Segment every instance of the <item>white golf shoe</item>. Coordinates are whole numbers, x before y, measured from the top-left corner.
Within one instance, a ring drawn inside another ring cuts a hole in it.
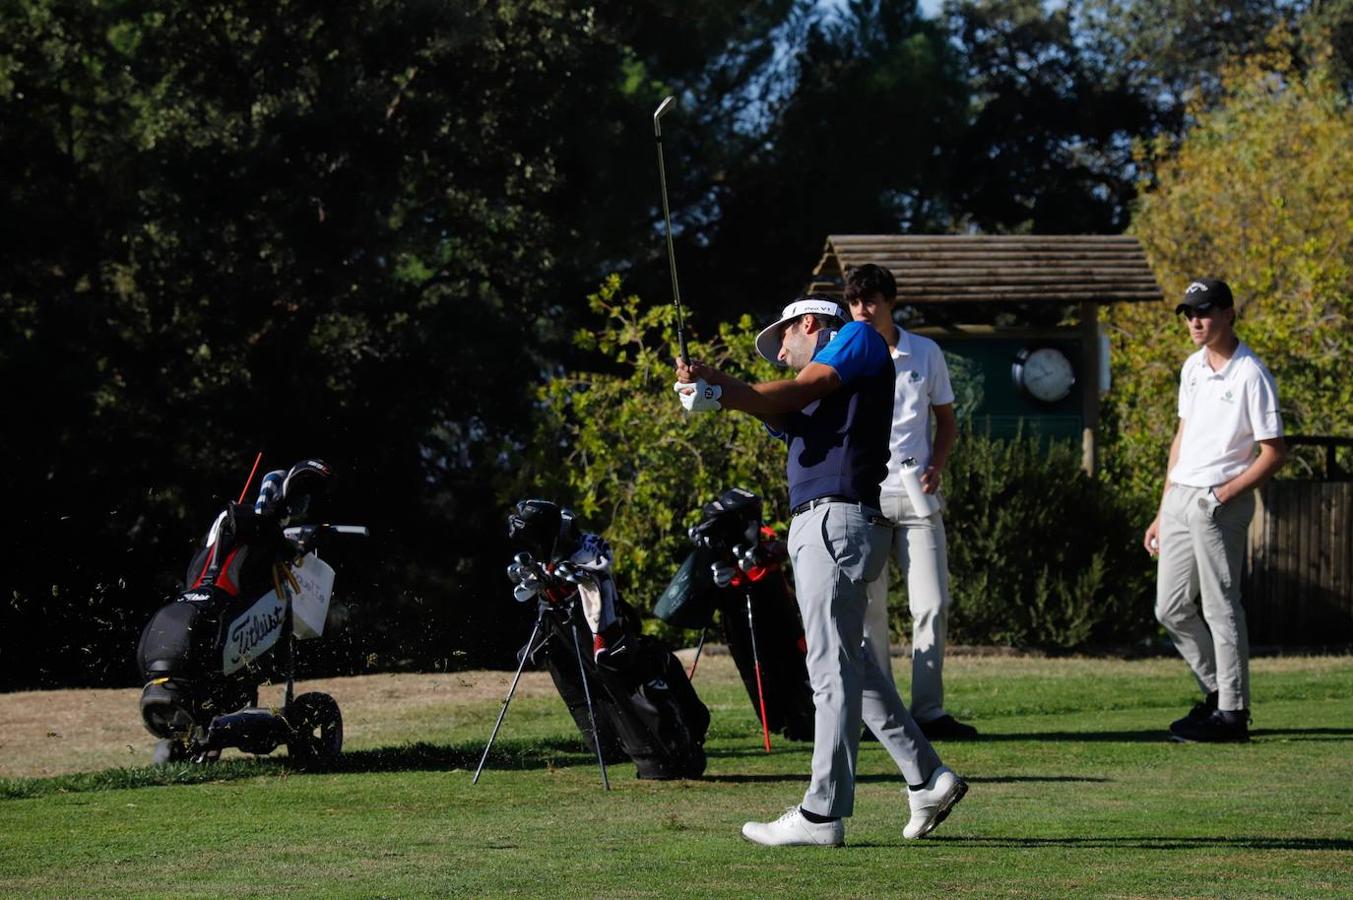
[[[903,829],[903,838],[916,839],[926,836],[946,818],[954,807],[964,796],[968,788],[967,783],[946,766],[940,766],[921,790],[908,789],[907,793],[911,812],[910,822]]]
[[[748,841],[769,846],[798,846],[802,845],[825,846],[842,846],[844,842],[844,826],[840,819],[825,823],[813,823],[804,818],[798,806],[793,806],[775,821],[766,823],[748,822],[742,826],[742,836]]]

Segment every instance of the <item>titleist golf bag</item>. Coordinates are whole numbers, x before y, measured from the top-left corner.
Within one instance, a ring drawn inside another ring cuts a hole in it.
[[[589,748],[610,762],[627,755],[637,765],[638,777],[646,779],[696,778],[703,773],[706,763],[703,745],[710,719],[708,710],[697,696],[679,662],[662,642],[641,633],[637,613],[617,595],[611,581],[609,548],[600,536],[579,533],[570,512],[546,501],[526,500],[509,518],[509,533],[515,544],[523,548],[508,571],[518,600],[538,600],[538,628],[525,650],[529,662],[546,667]]]
[[[337,704],[329,694],[314,692],[293,696],[295,641],[322,635],[335,573],[316,554],[317,547],[332,534],[366,534],[364,526],[287,525],[304,519],[314,500],[327,489],[332,470],[319,460],[305,460],[287,471],[267,474],[254,509],[232,503],[218,516],[189,565],[182,594],[154,614],[142,632],[136,655],[145,685],[139,705],[146,729],[161,739],[155,748],[154,763],[214,760],[227,746],[266,755],[283,743],[297,764],[324,763],[338,756],[342,743],[342,718]],[[258,685],[280,677],[287,680],[282,708],[258,708]]]
[[[732,488],[703,507],[701,521],[689,530],[695,546],[655,606],[655,615],[678,628],[708,629],[717,610],[720,614],[726,641],[754,708],[764,727],[793,740],[813,740],[814,704],[807,671],[804,633],[792,588],[783,569],[788,550],[771,529],[762,524],[762,499],[746,489]]]

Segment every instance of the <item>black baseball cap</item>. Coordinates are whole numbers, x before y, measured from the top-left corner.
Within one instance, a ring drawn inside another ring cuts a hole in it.
[[[1178,315],[1186,310],[1204,312],[1213,309],[1231,308],[1234,304],[1231,290],[1225,282],[1218,279],[1205,278],[1192,281],[1186,289],[1183,299],[1176,307],[1175,311]]]

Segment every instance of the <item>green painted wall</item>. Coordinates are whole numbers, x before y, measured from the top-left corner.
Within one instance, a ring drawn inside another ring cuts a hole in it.
[[[1084,389],[1094,389],[1095,374],[1082,372],[1080,343],[1073,337],[1058,339],[1030,339],[997,337],[937,336],[936,340],[944,351],[954,388],[956,410],[961,420],[969,417],[977,430],[988,430],[995,437],[1013,437],[1022,427],[1024,433],[1080,440],[1083,426],[1082,399]],[[1056,403],[1048,404],[1035,400],[1016,387],[1012,374],[1012,366],[1020,349],[1053,346],[1068,356],[1076,375],[1076,383],[1069,395]]]

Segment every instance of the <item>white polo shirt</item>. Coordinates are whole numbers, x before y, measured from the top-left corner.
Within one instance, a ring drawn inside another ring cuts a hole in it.
[[[931,459],[930,409],[932,405],[952,404],[955,400],[947,367],[941,350],[933,340],[898,328],[898,344],[890,352],[895,371],[895,391],[888,472],[881,486],[882,493],[898,494],[905,493],[901,477],[901,462],[910,457],[915,458],[922,471]]]
[[[1252,464],[1256,442],[1281,436],[1283,432],[1275,381],[1269,371],[1244,342],[1240,342],[1231,358],[1221,370],[1214,372],[1207,362],[1206,348],[1199,349],[1186,360],[1181,371],[1178,406],[1178,413],[1183,422],[1183,432],[1176,464],[1169,474],[1170,483],[1205,489],[1222,484],[1237,476]]]

